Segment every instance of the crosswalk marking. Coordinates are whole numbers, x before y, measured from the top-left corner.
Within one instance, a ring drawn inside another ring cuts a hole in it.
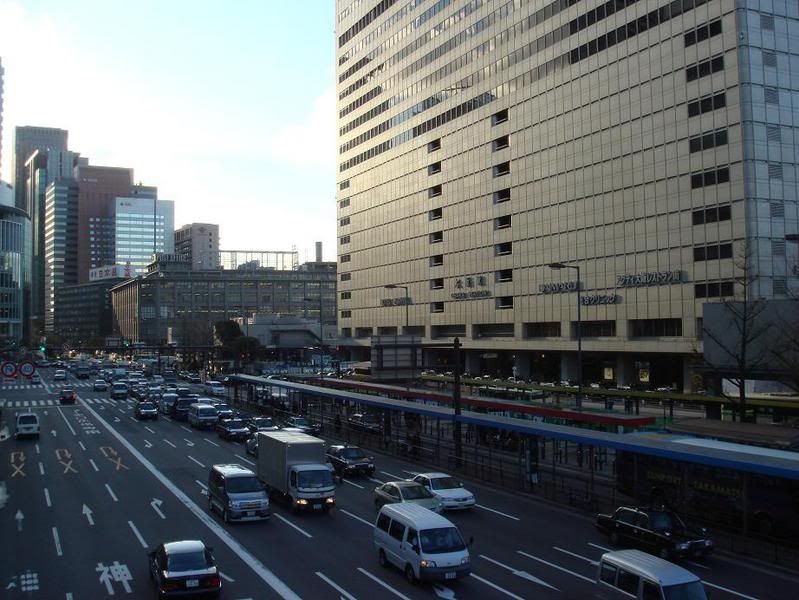
[[[9,409],[20,408],[33,408],[59,406],[58,399],[34,400],[14,400],[0,399],[0,407]],[[129,402],[125,401],[119,402],[107,399],[96,399],[85,398],[82,400],[89,404],[99,404],[103,403],[115,406],[127,406]]]

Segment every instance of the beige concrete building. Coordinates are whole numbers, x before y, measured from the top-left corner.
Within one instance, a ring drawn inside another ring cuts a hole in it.
[[[691,355],[701,347],[702,304],[739,295],[740,257],[747,248],[756,295],[779,298],[799,287],[790,267],[796,245],[786,247],[785,234],[798,231],[796,150],[799,97],[799,9],[795,2],[744,0],[439,0],[337,0],[337,29],[339,160],[338,184],[339,332],[347,346],[365,352],[371,335],[399,333],[420,334],[427,343],[462,339],[468,371],[533,377],[541,381],[576,377],[578,302],[577,270],[549,268],[553,262],[579,267],[584,380],[633,385],[691,387]],[[431,349],[427,364],[444,359]]]

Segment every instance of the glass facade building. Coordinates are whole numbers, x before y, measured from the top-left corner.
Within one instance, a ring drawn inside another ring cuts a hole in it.
[[[125,265],[129,263],[136,274],[143,274],[156,253],[174,253],[174,202],[169,200],[158,200],[154,198],[127,197],[116,199],[113,219],[114,229],[114,260],[110,264]],[[95,267],[104,266],[96,263]]]
[[[30,242],[30,221],[25,211],[15,207],[13,188],[0,180],[0,346],[18,345],[24,342],[26,316],[25,311],[25,296],[29,292],[30,274],[30,257],[28,249]]]
[[[702,304],[740,295],[743,266],[755,277],[750,293],[766,298],[785,298],[799,289],[784,236],[798,229],[796,146],[799,138],[799,5],[783,0],[507,0],[387,0],[379,3],[337,0],[338,221],[339,333],[356,355],[366,355],[370,335],[408,333],[432,342],[461,337],[468,372],[527,376],[544,381],[576,378],[578,289],[575,270],[548,268],[554,262],[579,267],[584,381],[690,388],[691,357],[701,345]],[[385,285],[408,286],[409,323],[404,322],[405,291]]]

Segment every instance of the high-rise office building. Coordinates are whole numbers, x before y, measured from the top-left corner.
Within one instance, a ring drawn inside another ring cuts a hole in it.
[[[174,202],[170,200],[159,200],[155,197],[149,198],[130,196],[115,198],[114,221],[114,248],[115,256],[112,264],[121,265],[129,265],[134,275],[144,274],[146,266],[152,262],[154,254],[172,254],[174,250]]]
[[[30,271],[29,247],[30,241],[30,221],[25,211],[14,207],[14,195],[12,186],[0,180],[0,348],[17,347],[24,343],[25,325],[25,297],[29,283]]]
[[[46,332],[54,331],[55,318],[54,313],[56,289],[63,285],[73,285],[78,283],[78,216],[79,186],[76,179],[56,179],[47,186],[45,194],[45,257],[43,290],[44,300],[44,328]]]
[[[15,204],[19,208],[27,211],[26,187],[25,183],[26,179],[25,165],[30,157],[36,150],[49,151],[66,151],[68,147],[68,131],[60,129],[30,126],[15,127],[13,170],[15,194]]]
[[[3,106],[4,80],[4,71],[2,63],[2,57],[0,57],[0,173],[2,173],[2,160],[3,130]]]
[[[703,304],[739,294],[740,257],[758,277],[749,293],[768,298],[785,297],[799,282],[787,272],[785,233],[798,231],[795,97],[799,80],[792,77],[799,50],[788,42],[799,34],[799,6],[782,0],[767,5],[755,0],[629,0],[393,1],[337,0],[339,169],[338,190],[339,330],[352,349],[365,348],[371,334],[410,333],[441,342],[458,336],[464,343],[467,371],[512,373],[543,380],[577,379],[577,331],[583,339],[583,380],[629,384],[690,386],[690,358],[701,343]],[[408,323],[401,305],[410,301]]]
[[[174,231],[174,254],[187,258],[193,270],[217,269],[219,265],[219,226],[215,224],[201,223],[190,223]]]

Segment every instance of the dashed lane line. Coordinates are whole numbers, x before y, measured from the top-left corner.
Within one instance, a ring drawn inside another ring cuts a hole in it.
[[[332,580],[319,571],[315,572],[315,574],[332,587],[344,598],[347,600],[356,600],[356,598],[350,594]]]
[[[285,523],[309,539],[313,537],[312,535],[304,530],[281,515],[279,514],[273,513],[273,516]]]
[[[391,586],[372,574],[368,571],[358,566],[358,571],[365,575],[377,583],[384,588],[403,600],[412,600],[407,596],[406,596]],[[519,600],[524,600],[520,598]]]

